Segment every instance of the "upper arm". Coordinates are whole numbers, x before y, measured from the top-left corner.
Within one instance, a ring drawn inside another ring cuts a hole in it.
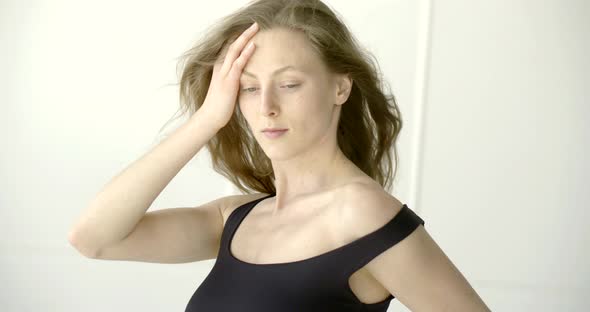
[[[409,235],[374,258],[366,265],[367,271],[387,290],[412,311],[490,311],[465,278],[428,233],[423,225],[419,224]],[[350,215],[352,219],[356,220],[358,232],[378,228],[384,224],[384,220],[390,220],[401,211],[402,204],[389,194],[385,195],[369,190],[363,190],[353,195],[363,199],[363,206],[368,209],[351,209]]]
[[[99,250],[94,258],[106,260],[120,260],[165,263],[184,263],[212,259],[216,257],[218,251],[223,230],[223,219],[222,212],[226,204],[234,196],[226,196],[195,207],[184,207],[163,209],[147,212],[128,236],[116,243],[104,247]]]

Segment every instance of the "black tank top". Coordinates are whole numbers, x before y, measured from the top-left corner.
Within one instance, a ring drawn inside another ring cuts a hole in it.
[[[253,264],[239,260],[231,254],[229,246],[237,227],[258,202],[276,195],[271,194],[237,207],[227,219],[222,235],[220,249],[213,268],[192,296],[184,312],[284,312],[295,311],[299,312],[328,311],[349,312],[347,311],[385,312],[394,296],[390,294],[387,298],[380,302],[369,304],[361,302],[352,291],[348,282],[350,276],[380,254],[403,239],[415,230],[420,224],[424,225],[424,221],[404,204],[402,210],[380,228],[352,242],[322,254],[303,260],[285,263],[263,264]]]

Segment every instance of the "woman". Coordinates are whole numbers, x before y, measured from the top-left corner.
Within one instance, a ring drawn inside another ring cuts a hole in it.
[[[390,150],[395,144],[402,122],[394,97],[384,94],[376,67],[334,12],[319,0],[263,0],[253,2],[221,21],[209,35],[185,55],[180,85],[182,110],[191,114],[189,121],[108,184],[72,233],[70,241],[83,253],[93,258],[172,263],[217,259],[213,269],[189,301],[185,311],[386,311],[394,296],[413,311],[489,311],[479,296],[425,230],[424,221],[387,191],[391,181]],[[214,168],[246,193],[254,190],[259,193],[224,197],[194,208],[174,208],[145,213],[150,204],[175,175],[206,143],[211,152]],[[139,194],[125,200],[118,190]]]

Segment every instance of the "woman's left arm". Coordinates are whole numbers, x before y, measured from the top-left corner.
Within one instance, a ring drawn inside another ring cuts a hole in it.
[[[446,312],[487,312],[491,311],[462,274],[428,233],[422,223],[409,234],[400,241],[384,251],[369,262],[366,267],[371,275],[385,288],[403,304],[415,312]],[[401,211],[401,202],[389,195],[384,196],[382,192],[371,190],[358,190],[354,192],[349,192],[347,202],[354,203],[345,215],[349,216],[348,228],[365,229],[360,231],[364,233],[367,229],[379,228],[383,223],[383,219],[389,219]]]
[[[414,312],[431,311],[441,312],[445,311],[454,312],[487,312],[491,311],[479,296],[466,279],[431,237],[423,226],[419,225],[411,234],[384,252],[367,264],[367,268],[371,275],[387,289],[402,303]]]

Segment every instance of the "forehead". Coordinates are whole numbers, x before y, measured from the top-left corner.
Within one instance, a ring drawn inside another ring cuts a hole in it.
[[[274,28],[274,29],[258,31],[252,39],[256,46],[254,52],[245,66],[244,70],[256,73],[269,73],[276,68],[289,65],[292,65],[301,70],[308,72],[316,72],[324,69],[323,63],[311,45],[310,41],[303,32],[295,31],[282,28]]]

